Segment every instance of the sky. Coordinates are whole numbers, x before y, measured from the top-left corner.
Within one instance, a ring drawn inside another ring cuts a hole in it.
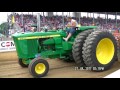
[[[0,12],[0,24],[7,21],[7,13],[9,15],[13,12]],[[32,12],[17,12],[15,13],[22,14],[20,13],[27,14],[32,14]],[[87,14],[86,12],[81,12],[81,17],[86,16],[87,16]],[[112,15],[108,15],[108,18],[114,19],[116,17]],[[62,15],[62,12],[56,12],[58,13],[55,12],[52,14],[57,15],[55,14],[60,15]],[[105,15],[104,14],[100,14],[100,17],[105,18]],[[34,15],[38,13],[43,14],[42,12],[33,12]],[[99,16],[98,14],[94,13],[94,16],[95,18]],[[69,17],[69,13],[68,12],[64,12],[64,15],[68,15]],[[93,16],[93,14],[90,14],[89,12],[88,16],[94,17]],[[70,16],[73,16],[73,14],[74,13],[70,12]],[[120,19],[120,16],[117,16],[118,19]],[[47,15],[46,11],[45,13],[45,17]]]
[[[7,21],[7,13],[10,14],[10,12],[0,12],[0,24]]]

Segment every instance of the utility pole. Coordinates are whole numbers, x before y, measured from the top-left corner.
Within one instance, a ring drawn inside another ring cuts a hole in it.
[[[40,29],[40,14],[38,12],[37,17],[37,30],[39,33]]]
[[[81,17],[81,12],[79,12],[79,25],[81,21],[80,19]]]
[[[63,29],[64,27],[64,12],[62,12],[63,22]]]

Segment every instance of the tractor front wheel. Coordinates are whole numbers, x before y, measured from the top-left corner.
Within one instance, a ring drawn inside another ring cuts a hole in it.
[[[29,71],[32,76],[36,78],[39,78],[44,76],[48,73],[49,69],[49,65],[47,61],[42,59],[33,59],[29,65]]]

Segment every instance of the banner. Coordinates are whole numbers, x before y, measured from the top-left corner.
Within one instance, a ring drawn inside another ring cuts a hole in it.
[[[0,52],[15,51],[16,51],[16,49],[13,41],[0,41]]]

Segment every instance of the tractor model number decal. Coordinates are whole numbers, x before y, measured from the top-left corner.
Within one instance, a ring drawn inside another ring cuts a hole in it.
[[[56,37],[61,35],[50,35],[48,36],[40,36],[28,37],[23,37],[17,39],[19,40],[32,39],[43,38]]]

